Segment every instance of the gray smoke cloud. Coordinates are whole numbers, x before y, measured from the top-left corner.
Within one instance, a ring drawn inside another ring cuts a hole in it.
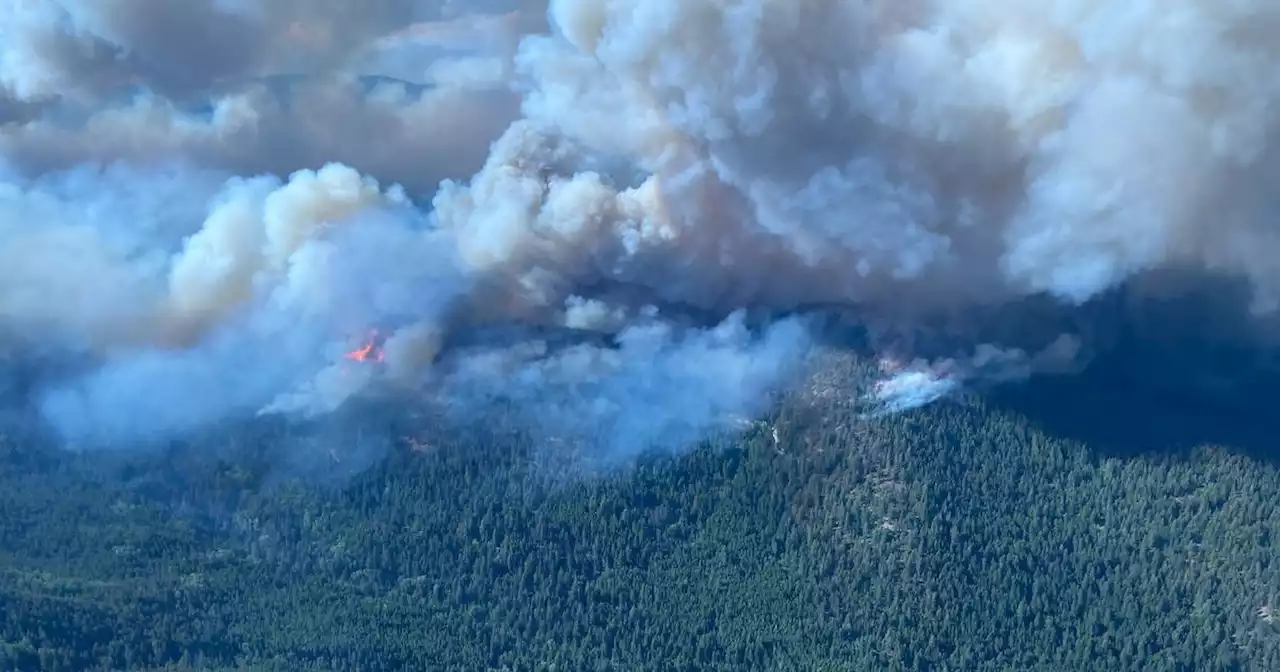
[[[1265,37],[1280,12],[1257,2],[1174,1],[1158,8],[1092,0],[1023,1],[675,0],[188,2],[38,0],[0,8],[0,334],[17,344],[50,343],[86,358],[76,374],[43,381],[37,398],[44,415],[72,441],[114,445],[153,441],[256,415],[322,416],[365,394],[395,392],[464,415],[504,403],[547,436],[593,442],[607,455],[633,456],[651,445],[682,446],[761,412],[800,375],[817,334],[803,314],[816,306],[841,306],[876,336],[887,379],[873,388],[885,411],[913,407],[969,383],[1075,370],[1089,351],[1080,333],[1052,332],[1023,344],[984,342],[963,318],[1009,303],[1046,300],[1068,311],[1139,279],[1171,274],[1213,274],[1250,283],[1253,313],[1264,317],[1280,306],[1280,239],[1270,222],[1277,50]],[[941,333],[969,341],[948,352],[918,357],[910,343]]]

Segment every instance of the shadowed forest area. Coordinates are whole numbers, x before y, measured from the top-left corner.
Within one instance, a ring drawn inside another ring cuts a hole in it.
[[[0,666],[5,669],[252,670],[1280,670],[1280,625],[1272,622],[1280,591],[1273,535],[1280,521],[1280,471],[1265,444],[1267,431],[1209,412],[1192,414],[1172,396],[1139,395],[1103,372],[1075,378],[1047,379],[874,420],[859,419],[856,405],[820,394],[788,402],[741,437],[709,442],[682,456],[648,458],[626,470],[567,477],[555,453],[495,424],[447,434],[418,419],[374,418],[403,436],[371,468],[328,482],[285,475],[269,453],[289,429],[255,424],[234,437],[235,449],[196,444],[127,459],[54,452],[16,436],[3,443],[0,532]]]

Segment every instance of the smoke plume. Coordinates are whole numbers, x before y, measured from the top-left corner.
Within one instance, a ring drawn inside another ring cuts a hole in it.
[[[466,417],[501,405],[547,437],[587,441],[607,459],[659,446],[677,448],[763,411],[804,374],[808,353],[824,341],[815,315],[836,313],[867,331],[889,378],[873,389],[889,412],[924,403],[963,385],[1074,371],[1103,343],[1088,323],[1106,297],[1144,285],[1143,293],[1220,278],[1248,283],[1250,318],[1261,325],[1280,305],[1280,233],[1270,221],[1277,52],[1267,37],[1280,12],[1263,3],[1180,0],[1154,5],[1088,0],[1021,1],[685,0],[491,0],[245,1],[35,0],[0,9],[0,337],[10,357],[57,361],[25,388],[46,420],[78,445],[125,446],[159,442],[258,415],[322,417],[362,395],[389,394]]]

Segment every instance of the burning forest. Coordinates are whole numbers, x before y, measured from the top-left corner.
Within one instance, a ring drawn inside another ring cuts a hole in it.
[[[156,444],[226,423],[270,416],[317,419],[371,394],[413,405],[433,399],[456,418],[477,418],[499,400],[548,436],[591,435],[602,453],[624,459],[656,445],[675,450],[767,410],[778,396],[803,386],[814,348],[851,348],[870,361],[897,362],[868,381],[849,381],[851,399],[867,384],[885,411],[903,411],[963,388],[1079,372],[1137,324],[1156,324],[1142,306],[1197,296],[1231,314],[1180,333],[1246,344],[1260,357],[1276,345],[1277,240],[1269,214],[1275,46],[1257,36],[1272,14],[1255,3],[1217,4],[1188,0],[1149,16],[1119,3],[845,2],[594,0],[242,4],[201,0],[159,8],[139,0],[98,5],[41,0],[0,9],[0,316],[10,406],[27,410],[69,444],[107,449]]]

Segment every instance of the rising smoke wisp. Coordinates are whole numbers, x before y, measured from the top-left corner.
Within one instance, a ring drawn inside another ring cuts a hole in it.
[[[76,353],[81,363],[32,387],[42,413],[72,441],[116,445],[158,440],[256,414],[324,415],[372,388],[407,391],[470,412],[499,397],[553,432],[588,430],[612,454],[630,455],[653,443],[684,445],[729,419],[760,413],[796,374],[815,337],[805,311],[839,305],[901,348],[932,319],[1030,299],[1075,307],[1152,272],[1210,273],[1249,281],[1254,312],[1265,315],[1280,306],[1280,232],[1270,222],[1277,50],[1266,38],[1280,11],[1262,3],[1180,0],[1154,5],[1102,1],[554,0],[195,1],[159,6],[143,0],[38,0],[0,8],[0,335],[9,350]],[[912,380],[1002,378],[1069,366],[1083,351],[1077,334],[1051,333],[1028,350],[974,341],[942,360],[907,365],[889,408],[927,401],[935,388],[900,390]],[[353,363],[343,353],[376,344],[379,361]]]

